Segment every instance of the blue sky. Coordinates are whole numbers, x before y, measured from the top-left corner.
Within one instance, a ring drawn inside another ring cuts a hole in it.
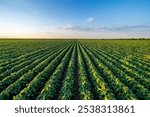
[[[24,37],[31,38],[29,37],[39,38],[43,37],[44,38],[115,38],[146,37],[150,37],[150,0],[0,0],[0,37]]]

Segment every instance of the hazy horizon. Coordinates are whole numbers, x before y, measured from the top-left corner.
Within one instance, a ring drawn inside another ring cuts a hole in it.
[[[150,14],[149,16],[150,10],[150,0],[0,0],[0,38],[36,38],[51,39],[49,38],[65,39],[63,38],[72,39],[77,38],[88,39],[92,38],[97,39],[132,38],[150,38]]]

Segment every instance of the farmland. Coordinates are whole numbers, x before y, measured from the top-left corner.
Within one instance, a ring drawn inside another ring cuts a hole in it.
[[[7,100],[79,100],[146,100],[150,100],[150,40],[8,40],[2,39],[4,40],[0,40],[0,99]]]

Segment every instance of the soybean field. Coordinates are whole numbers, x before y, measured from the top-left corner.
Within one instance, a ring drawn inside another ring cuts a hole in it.
[[[57,39],[49,40],[25,40],[1,39],[0,42],[0,99],[3,100],[150,100],[150,40],[126,40],[128,39],[120,40],[79,40],[75,39],[65,40],[55,40]]]

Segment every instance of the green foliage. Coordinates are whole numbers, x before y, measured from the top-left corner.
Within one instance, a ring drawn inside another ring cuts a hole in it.
[[[143,100],[150,100],[150,58],[149,60],[150,52],[150,40],[0,40],[0,99],[12,99],[16,100],[39,99],[44,100],[51,99],[70,100],[74,99],[87,100],[97,99],[104,100],[113,100],[117,99],[122,100],[134,100],[138,99]]]

